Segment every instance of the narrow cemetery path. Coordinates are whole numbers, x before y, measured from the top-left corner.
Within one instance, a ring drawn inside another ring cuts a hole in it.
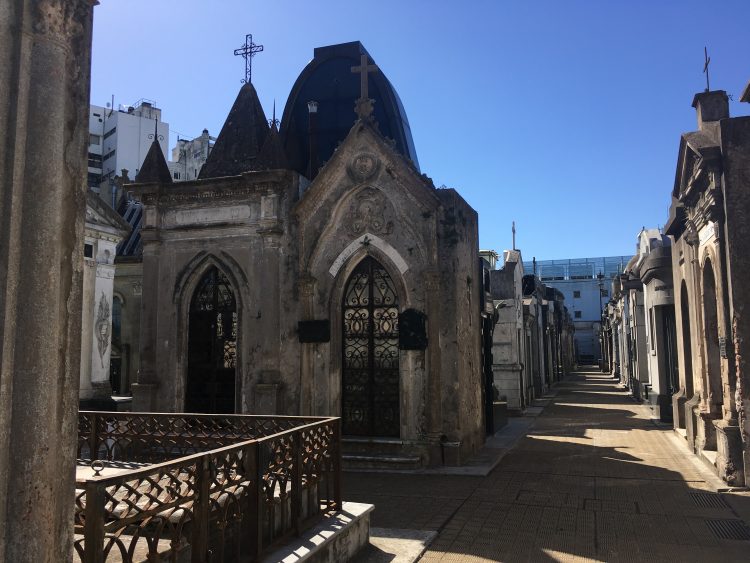
[[[721,482],[697,461],[667,426],[652,423],[649,409],[636,403],[607,376],[592,371],[573,374],[554,388],[555,395],[532,426],[487,478],[475,477],[349,473],[345,479],[345,499],[374,503],[373,527],[438,531],[437,536],[421,559],[425,562],[447,561],[750,561],[750,539],[724,539],[747,531],[750,515],[750,494],[715,493]],[[364,560],[376,560],[371,552]]]

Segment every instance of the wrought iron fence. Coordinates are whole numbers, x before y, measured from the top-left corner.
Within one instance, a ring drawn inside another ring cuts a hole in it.
[[[155,561],[227,562],[257,559],[280,541],[299,533],[326,512],[341,509],[341,473],[340,422],[338,418],[187,415],[173,414],[80,412],[78,459],[101,461],[90,470],[118,473],[76,478],[75,513],[75,554],[84,563]]]

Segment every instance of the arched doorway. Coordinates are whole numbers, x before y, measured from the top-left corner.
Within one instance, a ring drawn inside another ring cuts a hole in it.
[[[720,409],[723,401],[721,382],[721,359],[719,345],[717,302],[715,279],[711,261],[706,260],[703,270],[703,301],[706,345],[707,373],[707,389],[710,395],[711,410]]]
[[[191,301],[189,314],[188,351],[188,373],[185,406],[185,412],[216,413],[233,413],[235,409],[236,351],[238,319],[235,297],[228,279],[217,267],[211,267],[203,276],[196,287]]]
[[[345,287],[342,310],[343,317],[342,402],[342,431],[346,435],[393,437],[400,437],[400,392],[398,320],[398,298],[393,281],[385,269],[374,259],[368,256],[360,262],[350,276]]]

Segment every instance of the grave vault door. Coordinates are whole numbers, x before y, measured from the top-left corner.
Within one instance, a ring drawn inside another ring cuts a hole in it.
[[[400,433],[399,389],[400,385],[399,370],[398,299],[392,279],[381,265],[371,257],[367,257],[360,262],[352,273],[345,287],[343,306],[342,422],[344,435],[399,437]]]
[[[235,297],[228,278],[214,266],[205,273],[196,288],[191,302],[189,315],[188,352],[188,371],[185,408],[185,412],[218,413],[235,413],[236,348],[237,334],[237,314]]]

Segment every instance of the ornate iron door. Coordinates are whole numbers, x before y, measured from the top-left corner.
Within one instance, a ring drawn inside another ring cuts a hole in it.
[[[207,271],[195,290],[191,303],[189,315],[188,374],[185,411],[207,413],[234,413],[235,406],[237,318],[236,303],[229,279],[214,267]]]
[[[384,268],[374,258],[366,257],[356,268],[349,278],[345,289],[343,307],[342,421],[344,435],[354,435],[396,437],[400,436],[399,378],[398,298],[392,280]]]

